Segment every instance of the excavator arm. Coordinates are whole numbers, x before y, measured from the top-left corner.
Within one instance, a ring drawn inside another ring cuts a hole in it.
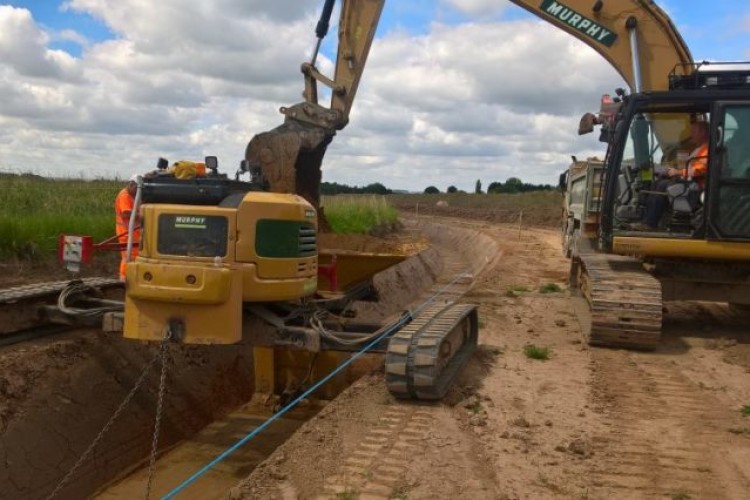
[[[509,0],[582,41],[601,54],[619,73],[634,92],[668,90],[668,75],[675,69],[678,75],[693,72],[692,57],[685,42],[665,12],[651,0]]]
[[[346,126],[350,112],[381,14],[385,0],[341,0],[337,57],[334,76],[330,79],[319,71],[316,61],[321,42],[326,35],[335,0],[326,0],[316,29],[317,41],[311,60],[302,64],[305,85],[302,102],[280,110],[286,119],[281,126],[253,137],[246,149],[247,166],[269,191],[300,194],[318,209],[322,161],[328,145],[338,130]],[[673,71],[683,75],[693,71],[692,57],[684,41],[665,12],[650,0],[510,0],[518,5],[582,41],[601,54],[620,74],[634,92],[664,90],[668,89],[668,75]],[[318,85],[325,85],[331,92],[330,106],[319,104]],[[325,216],[320,221],[325,226]]]
[[[316,30],[317,41],[311,60],[302,64],[305,85],[303,102],[279,109],[285,116],[284,124],[270,131],[254,136],[246,148],[246,160],[250,170],[261,179],[271,192],[294,193],[301,195],[317,208],[320,204],[319,195],[322,161],[327,147],[337,131],[345,127],[348,122],[350,112],[376,30],[385,0],[342,0],[339,25],[337,57],[334,75],[332,79],[322,74],[316,66],[316,62],[321,43],[327,32],[335,0],[326,0]],[[319,104],[318,87],[320,83],[331,90],[331,101],[328,107]]]

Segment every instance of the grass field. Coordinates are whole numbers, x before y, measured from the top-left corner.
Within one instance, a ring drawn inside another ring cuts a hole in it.
[[[322,203],[329,223],[334,232],[341,234],[350,233],[357,233],[362,234],[367,233],[377,227],[390,226],[398,220],[398,211],[391,207],[384,196],[372,195],[336,195],[338,196],[323,196]]]
[[[114,198],[123,185],[122,181],[98,180],[88,181],[77,179],[56,180],[24,175],[5,175],[0,173],[0,259],[16,258],[24,260],[36,260],[56,253],[58,234],[63,233],[91,235],[97,242],[114,235]],[[323,197],[323,203],[328,220],[335,233],[366,233],[377,227],[388,227],[397,221],[399,212],[427,215],[448,215],[504,222],[516,222],[522,212],[524,224],[551,227],[559,223],[561,195],[553,191],[519,194],[468,194],[464,193],[425,195],[419,194],[378,196],[374,195],[343,195]]]
[[[56,252],[58,233],[93,235],[99,241],[112,235],[114,230],[114,199],[123,183],[114,181],[53,180],[30,176],[1,176],[0,181],[0,258],[14,257],[29,261]]]
[[[402,212],[417,215],[443,215],[505,223],[518,223],[520,219],[524,225],[543,227],[559,227],[561,214],[562,196],[559,191],[538,191],[529,193],[507,194],[488,194],[458,193],[389,195],[389,203]]]
[[[102,241],[114,234],[114,198],[123,185],[121,181],[54,180],[31,176],[0,175],[0,259],[38,260],[56,253],[58,235],[62,233],[92,235],[95,241]],[[394,223],[398,217],[397,211],[389,206],[383,196],[327,196],[324,202],[331,227],[338,233],[366,233],[374,227]]]

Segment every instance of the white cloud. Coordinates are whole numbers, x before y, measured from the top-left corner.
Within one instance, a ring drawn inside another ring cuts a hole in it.
[[[444,3],[466,14],[474,16],[482,16],[495,15],[501,12],[507,8],[510,3],[506,0],[444,0]]]
[[[45,33],[27,10],[0,6],[0,87],[5,102],[0,110],[0,167],[14,167],[47,174],[125,176],[135,169],[150,169],[159,155],[175,159],[217,154],[225,170],[233,171],[252,135],[283,123],[277,108],[299,102],[303,83],[299,68],[312,48],[318,0],[249,1],[125,0],[70,0],[64,8],[94,16],[106,24],[117,38],[96,43],[73,32]],[[596,53],[559,31],[538,21],[468,23],[456,26],[433,24],[427,34],[414,37],[397,31],[376,40],[348,126],[334,139],[324,162],[324,179],[358,185],[380,182],[392,188],[420,190],[431,183],[443,189],[452,184],[469,191],[478,177],[485,185],[514,175],[531,182],[553,182],[572,154],[584,157],[604,150],[590,137],[581,139],[574,135],[580,114],[598,107],[599,95],[621,84],[619,78]],[[508,2],[449,0],[454,7],[479,16],[495,13]],[[64,38],[84,46],[80,58],[47,48],[51,40]],[[332,63],[323,56],[319,65],[329,73]]]
[[[64,80],[76,80],[79,76],[79,70],[74,59],[66,53],[58,50],[49,50],[46,46],[50,37],[35,24],[28,10],[7,5],[0,5],[0,60],[3,66],[13,69],[20,77],[43,78],[52,78]]]

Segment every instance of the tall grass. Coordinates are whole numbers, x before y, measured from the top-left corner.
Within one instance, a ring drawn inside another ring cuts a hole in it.
[[[90,181],[71,179],[62,180],[48,179],[35,176],[0,175],[0,258],[17,258],[25,260],[33,260],[54,254],[57,248],[57,240],[60,233],[91,235],[97,242],[114,235],[114,198],[123,185],[123,181],[96,180]],[[336,233],[366,233],[377,227],[394,223],[398,217],[397,211],[388,205],[383,196],[352,195],[324,197],[325,212],[332,227]]]
[[[390,206],[384,196],[374,195],[337,195],[323,197],[322,203],[324,207],[325,214],[331,227],[335,233],[354,233],[365,234],[377,228],[391,225],[398,220],[398,211]]]
[[[122,182],[113,181],[55,180],[29,176],[0,176],[0,258],[14,257],[33,260],[56,252],[58,233],[65,233],[91,235],[97,240],[102,240],[114,234],[114,197],[123,186]]]

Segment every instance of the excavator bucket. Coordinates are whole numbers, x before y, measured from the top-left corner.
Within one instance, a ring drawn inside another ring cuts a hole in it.
[[[345,292],[372,279],[374,275],[406,259],[408,255],[390,254],[362,253],[353,251],[331,251],[321,250],[319,254],[319,266],[323,268],[331,266],[335,268],[335,279],[329,275],[323,274],[319,277],[318,292]]]

